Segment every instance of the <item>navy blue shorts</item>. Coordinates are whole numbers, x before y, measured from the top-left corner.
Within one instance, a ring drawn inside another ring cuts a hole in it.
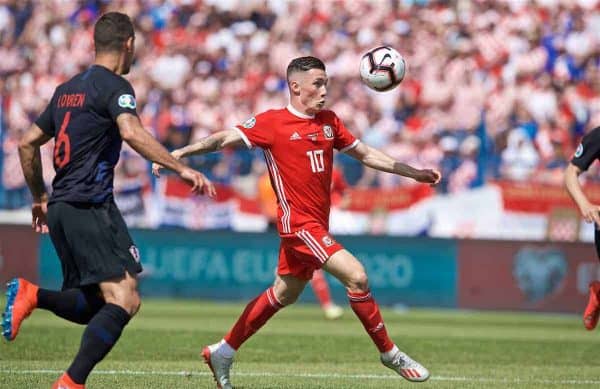
[[[95,284],[112,279],[123,277],[126,271],[133,276],[142,271],[138,251],[132,240],[125,223],[115,203],[111,200],[101,204],[64,202],[54,202],[48,205],[48,224],[50,236],[62,265],[63,279],[62,290]]]

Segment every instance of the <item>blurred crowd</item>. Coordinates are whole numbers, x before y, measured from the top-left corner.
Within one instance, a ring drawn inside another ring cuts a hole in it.
[[[311,54],[324,59],[330,79],[327,104],[359,139],[382,149],[399,160],[420,167],[438,167],[445,176],[438,190],[444,193],[460,191],[493,180],[539,181],[559,184],[561,174],[582,135],[600,123],[600,0],[482,0],[476,1],[392,0],[312,1],[272,0],[186,0],[48,1],[0,0],[0,101],[3,208],[21,207],[27,203],[25,183],[19,167],[16,145],[19,138],[45,106],[56,85],[88,66],[93,59],[92,31],[95,20],[102,13],[114,9],[131,15],[136,27],[136,61],[128,78],[136,90],[139,114],[144,124],[170,150],[241,122],[261,111],[286,106],[288,99],[284,68],[292,57]],[[260,153],[241,150],[194,158],[189,162],[205,171],[210,178],[251,196],[256,194],[258,178],[265,172]],[[402,86],[388,93],[374,93],[359,81],[358,65],[363,52],[382,44],[393,46],[407,59],[408,71]],[[138,190],[151,191],[154,185],[146,162],[125,147],[115,182],[117,191]],[[337,165],[351,186],[388,188],[412,184],[409,180],[369,170],[345,156],[338,156]],[[51,181],[51,144],[44,151],[45,180]]]

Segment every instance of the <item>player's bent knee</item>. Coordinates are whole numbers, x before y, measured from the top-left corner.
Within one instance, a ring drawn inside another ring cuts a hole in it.
[[[296,302],[298,298],[298,295],[291,295],[283,294],[285,295],[277,296],[278,300],[281,305],[286,306],[290,305]]]
[[[274,288],[274,293],[277,300],[281,305],[285,306],[290,305],[296,302],[298,298],[300,293],[296,291],[286,287],[282,284],[281,284]]]
[[[141,298],[139,294],[136,289],[131,295],[129,305],[129,309],[127,310],[130,315],[133,316],[138,312],[141,306]]]
[[[130,310],[128,310],[131,316],[134,316],[139,310],[141,306],[141,298],[139,294],[136,289],[131,295],[130,304]]]
[[[281,290],[275,294],[280,304],[284,306],[292,305],[297,301],[299,297],[302,292],[303,288],[298,289],[294,288],[288,288]]]
[[[368,291],[368,277],[364,271],[358,271],[351,274],[347,281],[346,286],[349,291],[356,293],[362,293]]]
[[[137,292],[133,294],[132,294],[123,300],[121,304],[119,304],[122,308],[128,312],[130,316],[133,316],[138,312],[141,305],[141,299],[138,293]]]
[[[119,306],[129,313],[129,315],[134,316],[138,311],[141,305],[141,298],[136,289],[132,291],[127,289],[121,289],[116,291],[111,295],[106,297],[106,302],[114,304]]]
[[[130,314],[132,317],[137,314],[137,313],[141,307],[141,298],[139,298],[137,304],[134,305],[132,312],[130,312]]]

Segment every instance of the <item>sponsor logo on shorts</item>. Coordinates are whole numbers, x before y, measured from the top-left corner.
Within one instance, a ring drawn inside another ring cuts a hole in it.
[[[325,136],[326,139],[333,139],[333,131],[331,126],[327,125],[326,124],[323,128],[323,132]]]
[[[129,94],[124,94],[119,97],[118,101],[118,105],[123,108],[135,109],[136,107],[136,102],[135,97]]]
[[[254,127],[256,123],[256,118],[254,117],[251,118],[245,121],[242,125],[245,128],[249,129]]]
[[[331,246],[335,243],[331,237],[329,236],[324,236],[322,239],[322,242],[326,245],[324,246],[329,247]]]
[[[583,145],[581,144],[580,143],[575,152],[574,157],[577,158],[581,157],[583,153]]]
[[[135,245],[131,245],[133,246],[130,246],[129,251],[132,256],[136,262],[140,262],[140,254],[138,249]]]

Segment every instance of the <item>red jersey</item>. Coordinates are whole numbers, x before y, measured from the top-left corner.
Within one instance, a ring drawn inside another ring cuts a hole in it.
[[[278,229],[281,236],[292,234],[301,229],[310,227],[310,223],[325,227],[328,231],[331,200],[330,194],[332,183],[333,149],[344,152],[356,146],[359,142],[346,128],[340,119],[332,111],[324,110],[317,113],[314,117],[302,114],[289,105],[287,108],[267,111],[247,120],[244,124],[236,126],[249,149],[256,146],[263,149],[270,175],[271,184],[277,196],[278,202]]]

